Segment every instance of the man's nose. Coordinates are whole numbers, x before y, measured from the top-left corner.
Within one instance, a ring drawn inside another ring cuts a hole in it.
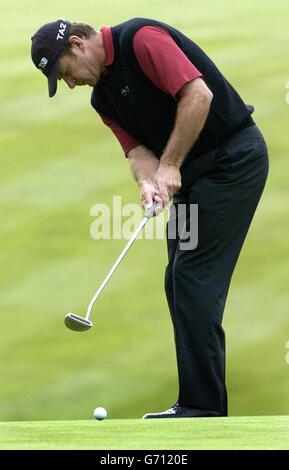
[[[65,81],[71,90],[72,89],[76,86],[75,80],[71,79],[73,78],[67,78],[66,76]]]

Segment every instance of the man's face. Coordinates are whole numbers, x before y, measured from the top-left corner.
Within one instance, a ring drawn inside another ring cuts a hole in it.
[[[100,66],[98,62],[95,58],[90,55],[88,50],[74,47],[73,46],[71,54],[67,54],[60,58],[59,63],[59,80],[63,79],[72,90],[76,86],[88,85],[92,87],[96,85],[100,78]]]

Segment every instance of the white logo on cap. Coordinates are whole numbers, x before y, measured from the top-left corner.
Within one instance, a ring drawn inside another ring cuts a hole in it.
[[[62,23],[61,21],[60,26],[58,32],[58,34],[56,38],[56,40],[60,40],[59,39],[63,40],[65,31],[67,26],[66,23]]]
[[[44,57],[43,57],[40,62],[38,67],[42,69],[43,71],[46,66],[48,62],[48,59]]]

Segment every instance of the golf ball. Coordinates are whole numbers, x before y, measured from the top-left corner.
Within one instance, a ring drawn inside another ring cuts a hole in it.
[[[102,420],[106,419],[107,415],[107,412],[105,408],[101,407],[97,407],[96,409],[95,407],[94,413],[93,411],[94,417],[98,420]]]

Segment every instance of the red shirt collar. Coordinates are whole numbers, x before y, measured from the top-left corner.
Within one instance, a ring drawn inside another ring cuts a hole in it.
[[[103,41],[105,52],[105,67],[110,65],[113,63],[114,59],[114,49],[112,35],[111,27],[105,26],[100,29],[101,32],[103,37]]]

